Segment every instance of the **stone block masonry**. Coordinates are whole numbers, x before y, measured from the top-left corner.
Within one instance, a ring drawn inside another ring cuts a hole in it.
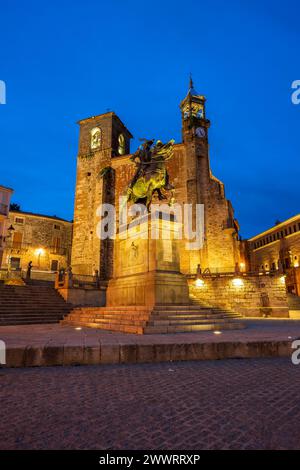
[[[219,276],[204,277],[201,284],[197,286],[196,279],[190,279],[189,284],[190,294],[199,301],[205,303],[221,308],[231,310],[245,317],[264,317],[285,318],[289,318],[289,312],[285,285],[283,276],[278,275],[274,276],[266,275],[244,275],[239,277]]]

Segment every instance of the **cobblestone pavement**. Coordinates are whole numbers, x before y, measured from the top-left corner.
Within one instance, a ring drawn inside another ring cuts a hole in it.
[[[300,366],[294,366],[289,359],[237,360],[211,361],[151,364],[7,369],[0,370],[1,409],[0,414],[0,449],[201,449],[291,449],[300,448],[300,410],[299,401],[300,379]]]

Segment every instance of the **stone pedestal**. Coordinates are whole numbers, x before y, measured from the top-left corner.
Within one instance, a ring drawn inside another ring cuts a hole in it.
[[[152,334],[218,330],[243,328],[243,324],[236,321],[235,315],[216,310],[211,307],[192,304],[189,298],[188,284],[184,275],[180,273],[178,246],[180,240],[175,239],[180,227],[176,222],[158,218],[154,219],[147,215],[130,226],[125,238],[125,231],[129,227],[120,227],[114,246],[114,278],[109,281],[107,292],[107,301],[105,307],[82,307],[73,309],[63,321],[64,324],[97,328],[105,330],[139,334]]]
[[[155,305],[182,304],[187,304],[189,300],[188,287],[185,276],[180,273],[178,242],[177,238],[179,227],[177,222],[168,220],[164,213],[156,216],[147,215],[126,226],[121,226],[115,241],[114,258],[114,277],[109,283],[107,291],[107,306],[145,306],[152,309]]]

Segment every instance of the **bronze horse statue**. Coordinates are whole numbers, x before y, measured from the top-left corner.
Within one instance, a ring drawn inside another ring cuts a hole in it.
[[[154,140],[149,140],[143,139],[143,143],[138,149],[129,159],[136,164],[137,168],[135,174],[127,190],[126,197],[127,202],[137,203],[144,203],[149,211],[153,195],[156,192],[158,196],[159,200],[167,199],[164,193],[162,192],[167,190],[172,191],[172,198],[173,200],[174,188],[169,181],[169,176],[165,164],[173,155],[173,150],[174,140],[170,140],[167,144],[163,144],[161,141],[157,141],[154,145]]]

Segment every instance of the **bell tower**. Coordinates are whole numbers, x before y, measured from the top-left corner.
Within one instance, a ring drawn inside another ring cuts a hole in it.
[[[107,240],[100,240],[97,235],[97,227],[99,220],[97,209],[103,203],[115,204],[115,176],[111,160],[130,153],[130,141],[132,135],[114,112],[110,112],[87,118],[78,122],[80,127],[79,140],[79,149],[77,159],[76,193],[75,198],[73,233],[71,264],[74,274],[93,275],[97,269],[101,279],[107,279],[111,276],[112,267],[109,261],[112,257],[111,248]],[[103,177],[101,172],[104,168],[109,168]]]
[[[182,136],[183,142],[190,141],[194,138],[203,139],[207,141],[207,137],[208,129],[210,125],[210,121],[206,119],[206,113],[205,104],[206,100],[204,96],[199,94],[194,87],[192,78],[190,78],[189,88],[186,97],[182,101],[180,105],[182,116]]]

